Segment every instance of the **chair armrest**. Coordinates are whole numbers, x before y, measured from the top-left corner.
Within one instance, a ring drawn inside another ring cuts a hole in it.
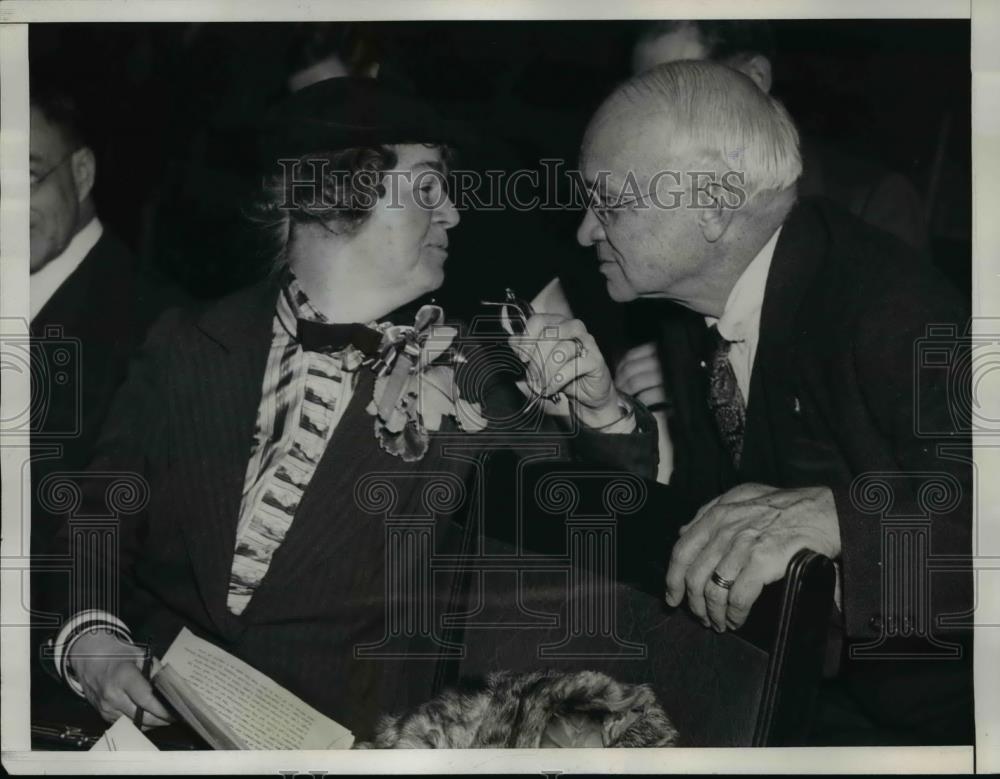
[[[834,566],[829,558],[809,550],[802,550],[792,558],[781,588],[771,588],[770,596],[781,598],[771,607],[758,603],[754,608],[769,625],[771,638],[768,667],[753,742],[755,746],[789,746],[802,744],[809,725],[822,674],[833,599],[835,576]],[[757,623],[748,626],[750,632],[759,631],[765,626]],[[751,640],[757,644],[762,636],[754,636]]]

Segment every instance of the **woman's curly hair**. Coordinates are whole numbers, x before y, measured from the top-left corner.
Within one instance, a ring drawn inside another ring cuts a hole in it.
[[[268,245],[262,254],[269,259],[269,271],[277,271],[284,263],[286,250],[294,224],[310,222],[320,223],[331,232],[348,235],[358,230],[368,218],[378,199],[385,196],[385,172],[394,168],[398,160],[396,152],[386,145],[357,147],[309,154],[294,160],[283,160],[281,166],[263,177],[261,183],[243,212]],[[452,153],[449,147],[427,143],[431,148],[439,148],[446,165],[451,161]]]

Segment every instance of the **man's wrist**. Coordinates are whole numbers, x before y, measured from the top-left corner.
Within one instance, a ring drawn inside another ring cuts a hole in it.
[[[606,433],[632,433],[636,427],[634,407],[625,397],[616,393],[614,400],[600,409],[589,409],[581,405],[577,407],[576,417],[587,428],[591,430]]]

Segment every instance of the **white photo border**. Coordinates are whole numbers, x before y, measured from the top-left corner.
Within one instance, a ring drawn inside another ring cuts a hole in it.
[[[28,23],[115,21],[289,21],[412,20],[718,18],[972,18],[973,315],[978,334],[996,333],[1000,317],[1000,152],[1000,6],[993,0],[725,0],[622,0],[614,4],[599,0],[542,0],[507,4],[453,0],[387,0],[379,3],[253,0],[0,0],[0,172],[0,335],[19,331],[28,322],[28,166]],[[1000,599],[996,570],[978,573],[975,649],[977,747],[736,749],[367,751],[355,752],[170,752],[169,763],[156,754],[29,752],[28,630],[11,628],[0,631],[0,717],[3,767],[12,774],[44,773],[125,774],[250,773],[308,772],[347,773],[781,773],[960,773],[1000,771],[997,725],[1000,721],[1000,678],[994,663],[1000,655],[1000,632],[983,628],[1000,625]],[[5,439],[0,446],[2,545],[0,552],[0,625],[19,610],[28,539],[22,538],[22,465],[27,440]],[[980,558],[1000,557],[1000,480],[981,477],[1000,472],[1000,448],[977,438],[974,452],[977,474],[976,528]],[[0,398],[2,410],[23,407],[29,395],[27,375],[4,370]],[[1000,393],[980,397],[986,419],[1000,419]]]

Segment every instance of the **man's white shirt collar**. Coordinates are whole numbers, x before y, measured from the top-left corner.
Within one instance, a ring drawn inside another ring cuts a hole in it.
[[[782,228],[780,225],[771,237],[754,258],[738,279],[729,295],[721,318],[705,317],[706,325],[711,326],[717,324],[719,334],[728,341],[734,342],[729,353],[729,358],[745,401],[749,404],[749,386],[759,338],[760,320],[762,306],[771,263]]]
[[[704,317],[708,326],[717,324],[720,335],[727,340],[737,342],[747,340],[753,333],[752,326],[759,326],[759,318],[764,296],[769,271],[782,226],[779,226],[769,240],[762,248],[740,276],[730,292],[721,317]]]
[[[61,286],[68,279],[98,242],[104,229],[96,216],[73,237],[63,252],[36,272],[30,275],[29,286],[30,316],[32,321]]]

